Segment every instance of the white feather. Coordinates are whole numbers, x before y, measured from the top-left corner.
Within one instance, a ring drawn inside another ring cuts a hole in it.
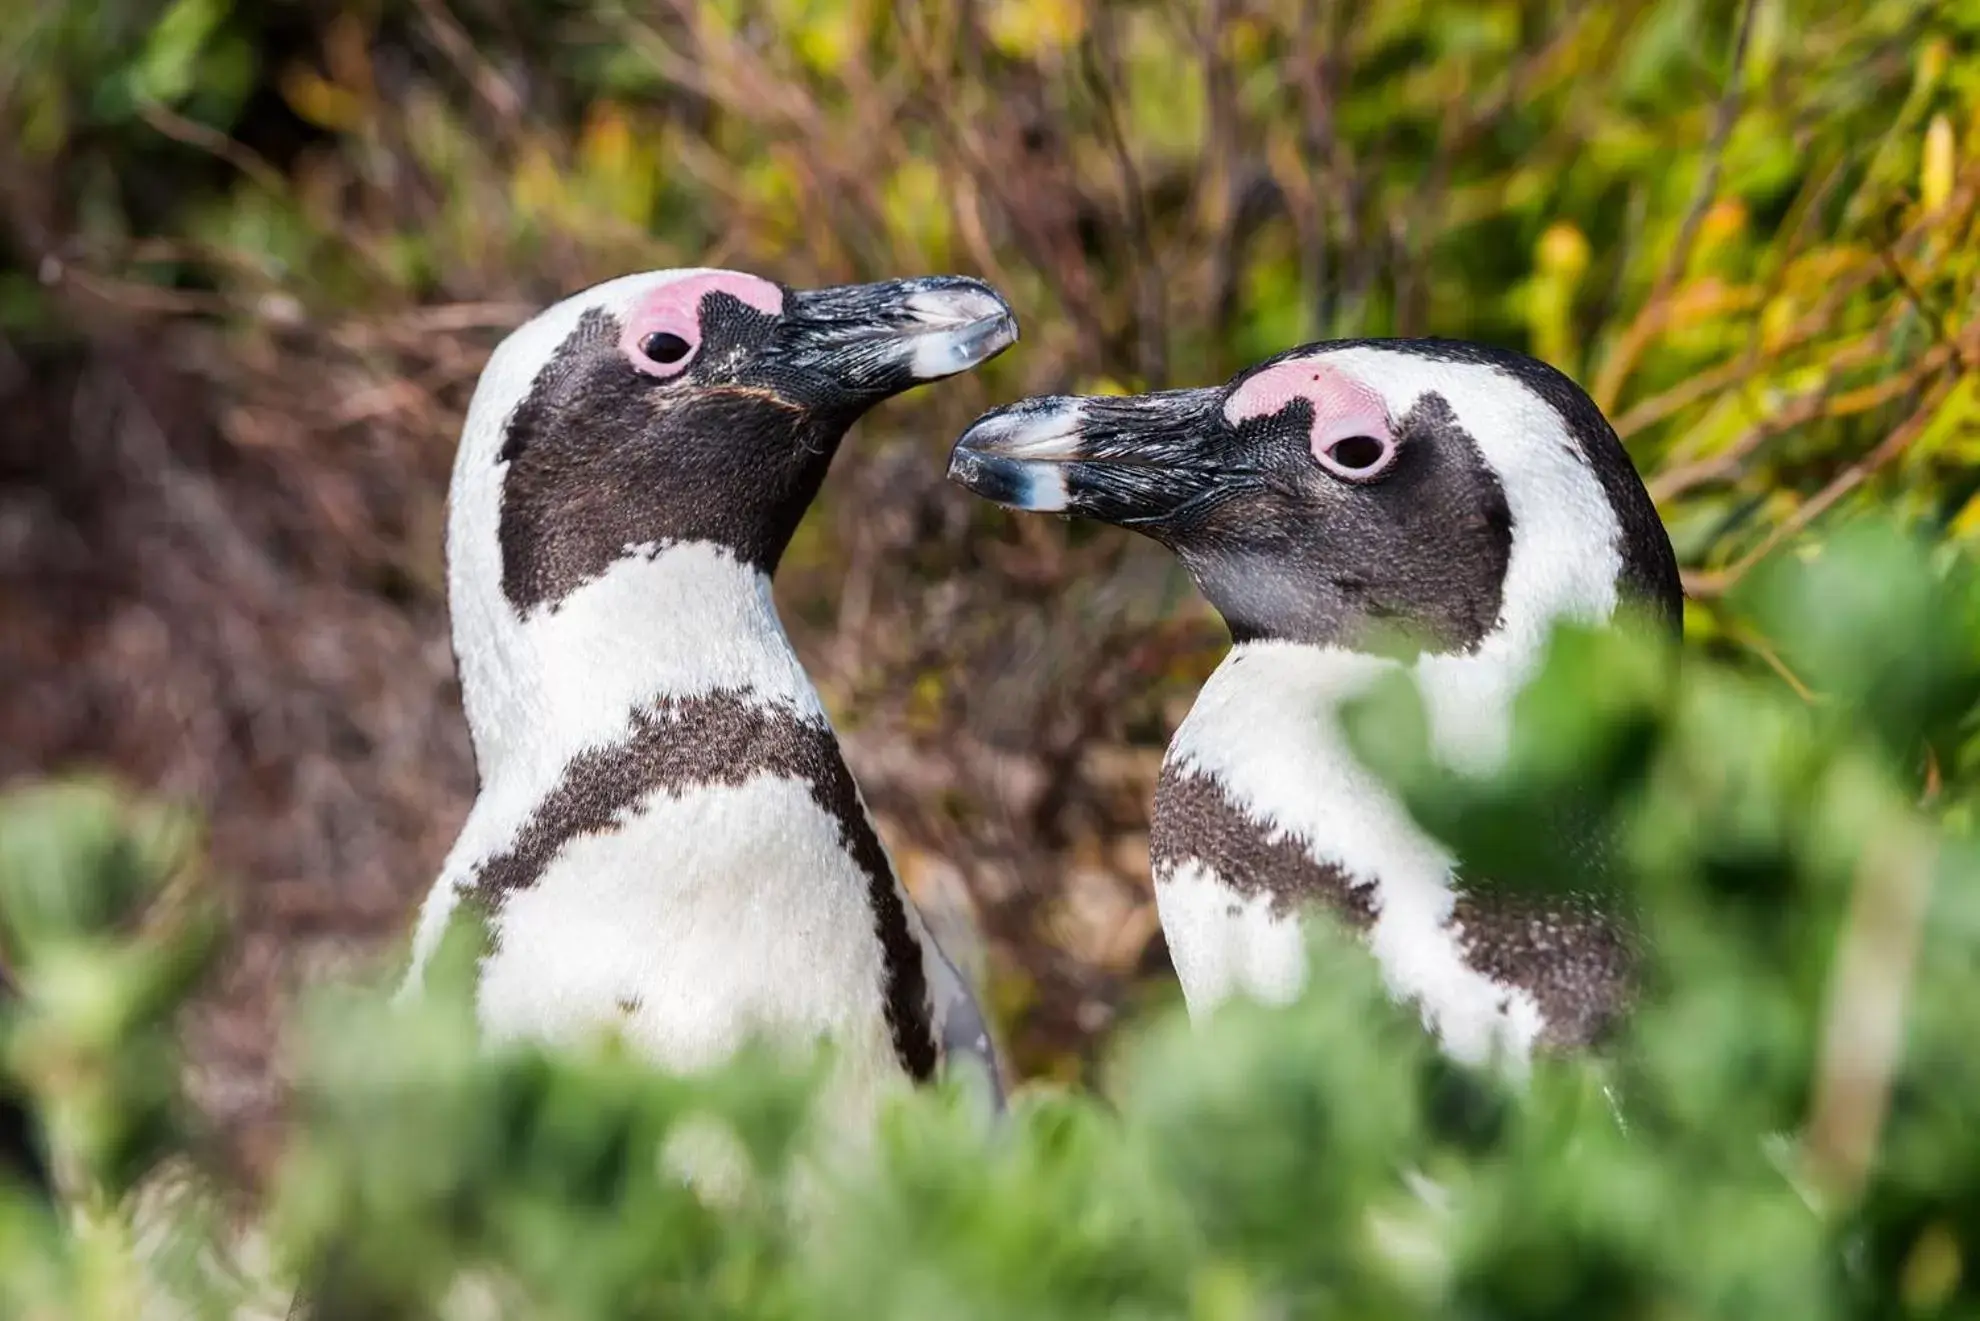
[[[694,1071],[719,1062],[755,1033],[805,1046],[830,1037],[849,1071],[867,1088],[902,1077],[883,1015],[885,970],[864,874],[841,847],[839,822],[818,806],[804,782],[765,776],[737,786],[710,785],[673,797],[659,791],[623,817],[616,832],[572,839],[533,887],[511,894],[494,922],[496,948],[482,966],[480,1009],[491,1037],[571,1042],[612,1026],[649,1059],[678,1071]]]
[[[545,796],[559,784],[574,757],[619,743],[631,734],[633,713],[660,701],[738,690],[798,715],[823,720],[822,706],[777,617],[767,576],[709,543],[689,543],[629,555],[567,597],[558,609],[515,620],[504,639],[503,680],[487,702],[467,706],[483,782],[480,794],[421,914],[414,942],[414,977],[440,940],[462,884],[471,882],[479,864],[508,849]],[[457,614],[456,635],[466,674],[469,640]]]
[[[1174,966],[1190,1007],[1199,1013],[1236,993],[1273,1005],[1293,1002],[1304,988],[1306,971],[1304,938],[1297,918],[1273,914],[1271,896],[1255,892],[1246,895],[1226,883],[1216,870],[1200,860],[1189,860],[1165,872],[1156,890],[1158,911]]]

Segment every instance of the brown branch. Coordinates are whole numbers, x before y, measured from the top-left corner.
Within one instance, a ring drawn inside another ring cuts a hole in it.
[[[191,290],[174,289],[139,281],[132,281],[97,273],[79,265],[56,263],[50,283],[65,283],[120,311],[176,316],[222,316],[242,310],[237,304],[221,295]]]
[[[1136,271],[1134,282],[1138,369],[1145,382],[1152,388],[1163,389],[1167,383],[1165,279],[1160,257],[1151,240],[1145,193],[1117,109],[1114,81],[1118,66],[1111,39],[1111,27],[1104,10],[1094,12],[1089,36],[1081,42],[1082,67],[1096,99],[1103,128],[1120,177]]]
[[[1340,0],[1307,0],[1301,4],[1293,66],[1301,107],[1299,142],[1304,187],[1299,191],[1301,213],[1295,217],[1300,239],[1303,277],[1313,315],[1314,333],[1323,337],[1332,333],[1337,305],[1329,268],[1329,227],[1328,184],[1332,176],[1335,147],[1334,110],[1340,82]]]
[[[1197,36],[1201,56],[1207,121],[1199,195],[1207,199],[1212,210],[1208,218],[1209,290],[1214,340],[1226,340],[1236,311],[1239,264],[1237,254],[1238,191],[1236,161],[1238,155],[1236,94],[1222,51],[1222,38],[1230,16],[1230,0],[1210,0],[1204,22]]]
[[[1815,706],[1825,704],[1828,698],[1811,690],[1779,654],[1771,642],[1748,626],[1738,620],[1724,620],[1723,624],[1728,637],[1761,658],[1804,704]]]
[[[1641,351],[1667,318],[1666,304],[1689,259],[1700,228],[1716,190],[1726,144],[1739,110],[1741,81],[1757,0],[1743,0],[1735,37],[1730,70],[1716,108],[1714,121],[1706,144],[1704,160],[1677,237],[1640,313],[1619,341],[1597,377],[1594,398],[1604,412],[1611,410]]]
[[[1911,307],[1936,341],[1950,349],[1954,359],[1963,372],[1971,369],[1956,340],[1946,334],[1942,320],[1943,314],[1929,306],[1924,294],[1913,284],[1897,256],[1889,248],[1879,247],[1878,257]]]
[[[1667,297],[1687,263],[1705,215],[1716,192],[1724,150],[1739,111],[1741,83],[1756,5],[1756,0],[1742,0],[1729,71],[1717,107],[1702,166],[1676,239],[1646,304],[1657,305]]]
[[[1839,395],[1831,393],[1839,369],[1870,357],[1881,344],[1881,334],[1852,347],[1862,352],[1839,353],[1833,357],[1820,385],[1748,431],[1721,452],[1696,463],[1671,468],[1653,478],[1649,486],[1655,500],[1669,500],[1697,486],[1715,480],[1728,480],[1739,475],[1738,463],[1769,438],[1819,417],[1837,418],[1855,415],[1882,406],[1915,388],[1933,374],[1958,361],[1956,347],[1951,343],[1930,349],[1904,371]]]
[[[1902,454],[1925,428],[1952,387],[1954,377],[1944,376],[1934,384],[1919,407],[1878,445],[1839,474],[1775,528],[1757,546],[1725,570],[1695,578],[1686,590],[1693,596],[1711,596],[1725,593],[1785,541],[1797,534],[1879,470]]]
[[[1908,368],[1876,382],[1839,394],[1833,393],[1835,381],[1843,369],[1860,364],[1882,351],[1884,336],[1881,331],[1829,357],[1821,383],[1750,428],[1718,452],[1694,462],[1670,467],[1655,475],[1648,484],[1654,499],[1665,502],[1701,485],[1738,477],[1741,463],[1769,438],[1821,417],[1845,417],[1870,410],[1904,394],[1947,365],[1952,355],[1944,346],[1929,350]]]
[[[1770,438],[1821,417],[1833,379],[1833,373],[1826,375],[1816,388],[1792,401],[1776,413],[1751,426],[1720,451],[1704,459],[1664,469],[1651,478],[1647,484],[1653,500],[1659,503],[1668,502],[1702,485],[1731,480],[1740,474],[1743,462]]]
[[[1076,324],[1078,352],[1085,365],[1099,366],[1103,361],[1104,327],[1096,306],[1097,291],[1072,238],[1070,225],[1054,223],[1064,217],[1039,214],[1039,204],[1060,198],[1066,190],[1049,187],[1027,189],[1010,166],[992,160],[992,149],[982,136],[977,122],[963,118],[960,98],[953,96],[947,61],[910,40],[904,44],[916,60],[927,89],[921,100],[928,124],[973,180],[980,197],[988,197],[1000,211],[1022,255],[1042,278],[1066,315]],[[966,20],[961,26],[959,39],[947,48],[973,51],[980,42]]]
[[[482,57],[469,35],[441,0],[416,0],[428,36],[473,90],[498,118],[510,126],[517,124],[522,116],[522,99],[517,90]]]
[[[287,191],[287,185],[279,171],[252,151],[219,131],[180,115],[161,102],[147,99],[138,106],[139,113],[147,125],[168,138],[209,154],[233,166],[264,190],[279,196]]]
[[[936,133],[948,137],[956,151],[938,156],[938,166],[952,190],[948,198],[951,215],[977,270],[1001,288],[1015,287],[998,256],[984,223],[982,192],[966,146],[954,142],[957,134],[944,109],[933,116]],[[929,104],[946,109],[951,103],[949,64],[935,60],[932,51],[953,49],[962,17],[952,7],[903,5],[893,11],[914,84],[927,87]],[[933,30],[933,24],[941,18],[951,19],[951,26],[944,31]],[[926,34],[917,30],[922,22],[931,25]]]
[[[1669,389],[1639,403],[1615,420],[1614,429],[1625,440],[1688,406],[1728,388],[1744,385],[1779,361],[1789,351],[1805,345],[1830,326],[1826,317],[1812,316],[1795,326],[1772,349],[1772,359],[1763,359],[1751,352],[1689,377]],[[1866,334],[1861,339],[1829,351],[1827,361],[1830,366],[1857,366],[1884,351],[1889,328],[1884,326]]]
[[[1610,354],[1591,393],[1605,413],[1611,411],[1622,384],[1637,355],[1664,326],[1670,313],[1667,305],[1645,304],[1623,333],[1615,350]],[[1777,354],[1806,343],[1830,328],[1841,306],[1884,270],[1878,262],[1866,258],[1844,273],[1829,280],[1824,298],[1816,309],[1796,323],[1775,350]],[[1901,255],[1925,239],[1932,227],[1919,222],[1888,247],[1891,254]],[[1635,408],[1622,416],[1631,426],[1627,432],[1619,422],[1617,432],[1625,436],[1658,420],[1670,409],[1639,419]],[[1679,394],[1677,408],[1696,397]],[[1655,400],[1639,405],[1638,409],[1650,408]],[[1672,393],[1682,392],[1689,387],[1679,385]],[[1980,171],[1975,171],[1975,183],[1980,186]]]

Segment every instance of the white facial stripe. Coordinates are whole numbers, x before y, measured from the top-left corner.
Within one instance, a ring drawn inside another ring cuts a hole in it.
[[[484,776],[500,757],[542,678],[543,658],[502,590],[500,534],[503,465],[499,458],[509,418],[531,390],[536,378],[589,310],[600,309],[620,318],[656,291],[684,281],[731,283],[755,278],[706,267],[633,274],[597,285],[553,305],[505,338],[489,359],[473,396],[457,453],[449,495],[447,549],[449,606],[466,707]],[[635,609],[628,643],[643,630],[660,632],[659,622]],[[705,580],[689,590],[701,595],[717,589]],[[621,597],[626,589],[614,586],[604,594]],[[568,629],[551,631],[568,637]]]
[[[1487,365],[1447,361],[1372,345],[1324,351],[1327,362],[1382,393],[1392,416],[1401,420],[1425,393],[1439,393],[1500,482],[1513,522],[1513,540],[1504,584],[1500,625],[1472,655],[1428,656],[1416,667],[1441,753],[1460,767],[1481,770],[1502,756],[1511,698],[1530,673],[1552,622],[1563,618],[1595,623],[1611,617],[1617,602],[1616,585],[1621,569],[1620,524],[1597,477],[1559,413],[1519,381]]]
[[[1439,393],[1500,482],[1514,521],[1514,540],[1504,599],[1505,628],[1529,643],[1561,612],[1593,620],[1608,618],[1615,605],[1615,581],[1620,568],[1619,523],[1601,485],[1559,413],[1517,379],[1483,364],[1442,361],[1413,353],[1357,345],[1324,353],[1326,360],[1382,394],[1392,417],[1403,418],[1427,392]]]
[[[643,296],[681,281],[719,277],[755,278],[713,268],[684,268],[631,274],[598,284],[550,306],[505,338],[488,360],[472,400],[457,457],[456,480],[470,460],[478,467],[494,465],[503,440],[501,434],[505,421],[530,390],[537,374],[574,330],[585,312],[598,308],[621,319]]]

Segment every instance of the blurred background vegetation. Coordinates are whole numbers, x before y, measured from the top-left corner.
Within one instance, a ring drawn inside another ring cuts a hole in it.
[[[1025,1077],[1092,1080],[1115,1022],[1171,990],[1147,886],[1146,814],[1162,746],[1224,640],[1165,554],[1115,532],[1002,515],[942,481],[947,443],[980,408],[1030,392],[1205,384],[1294,342],[1342,334],[1442,334],[1526,348],[1579,378],[1614,420],[1658,500],[1687,571],[1689,647],[1812,710],[1842,702],[1785,653],[1781,623],[1741,593],[1758,566],[1808,553],[1862,508],[1890,511],[1946,568],[1980,533],[1980,3],[1968,0],[976,0],[890,5],[874,0],[9,0],[0,31],[0,780],[100,769],[203,822],[201,871],[227,911],[225,945],[184,1023],[190,1095],[241,1176],[260,1183],[278,1164],[291,1077],[279,1026],[296,988],[391,959],[474,790],[445,625],[440,552],[445,481],[462,411],[488,349],[537,306],[614,273],[668,265],[736,265],[798,285],[936,270],[983,275],[1018,308],[1025,340],[981,373],[884,406],[851,439],[779,579],[783,608],[911,889],[937,912],[967,917],[1011,1063]],[[1950,734],[1902,764],[1963,829],[1975,766]],[[1876,640],[1878,583],[1853,577],[1847,641]],[[1930,651],[1918,633],[1891,627],[1889,646]]]

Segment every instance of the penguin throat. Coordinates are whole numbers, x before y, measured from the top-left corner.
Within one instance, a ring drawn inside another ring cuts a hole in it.
[[[463,609],[465,593],[456,592],[455,646],[460,665],[464,701],[483,784],[510,774],[512,761],[555,767],[582,752],[626,737],[638,712],[662,703],[726,692],[752,692],[761,702],[805,716],[822,713],[819,701],[777,616],[768,574],[710,541],[632,544],[601,573],[556,602],[519,615],[504,602]]]
[[[1524,1053],[1541,1028],[1536,1009],[1522,1003],[1508,1022],[1500,1017],[1508,993],[1471,965],[1451,924],[1460,899],[1451,852],[1421,828],[1387,784],[1361,764],[1340,724],[1338,710],[1390,674],[1408,673],[1420,686],[1435,753],[1449,765],[1484,768],[1503,757],[1511,702],[1521,683],[1519,667],[1489,653],[1490,639],[1474,655],[1421,657],[1412,664],[1343,649],[1285,642],[1239,644],[1207,683],[1170,744],[1163,772],[1169,796],[1157,806],[1180,817],[1158,833],[1156,872],[1172,954],[1194,1009],[1245,987],[1273,998],[1296,992],[1305,975],[1299,928],[1287,910],[1304,901],[1325,902],[1363,934],[1393,994],[1417,1004],[1427,1024],[1457,1058],[1482,1062],[1503,1041]],[[1207,814],[1189,798],[1214,802]]]
[[[1297,819],[1326,837],[1343,838],[1376,831],[1375,816],[1391,823],[1381,830],[1416,833],[1384,784],[1360,763],[1340,725],[1339,710],[1393,674],[1412,679],[1422,702],[1434,755],[1455,770],[1489,773],[1506,755],[1513,701],[1538,664],[1538,647],[1500,631],[1469,652],[1398,655],[1278,640],[1241,641],[1207,682],[1171,744],[1169,761],[1198,765],[1228,782],[1249,785],[1244,797],[1268,819]],[[1378,857],[1354,858],[1356,875],[1379,874]]]

